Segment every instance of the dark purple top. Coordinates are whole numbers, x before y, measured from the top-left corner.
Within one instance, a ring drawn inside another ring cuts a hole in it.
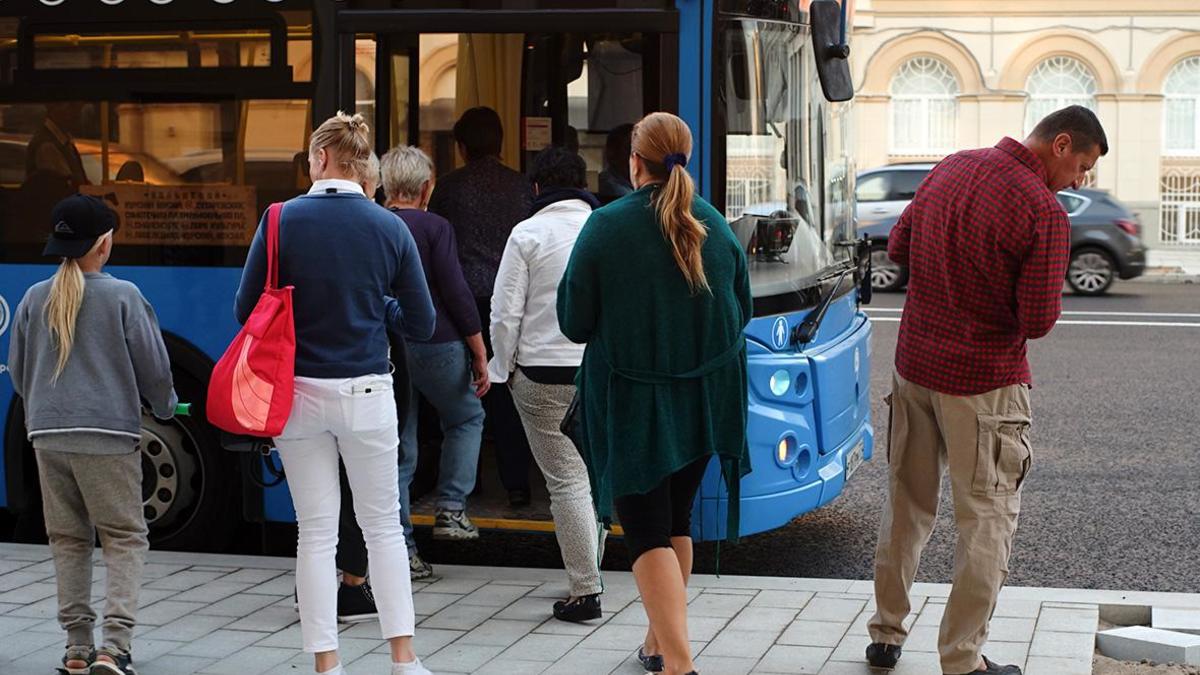
[[[436,314],[436,325],[432,336],[425,342],[436,343],[459,341],[468,336],[481,332],[481,323],[474,297],[465,280],[459,260],[454,230],[446,220],[438,215],[415,209],[392,209],[409,228],[417,247]]]
[[[428,207],[429,211],[445,218],[451,223],[460,243],[463,274],[474,296],[480,298],[491,298],[500,261],[512,229],[520,222],[529,217],[533,199],[532,184],[524,175],[507,167],[495,156],[470,161],[464,166],[438,179]]]

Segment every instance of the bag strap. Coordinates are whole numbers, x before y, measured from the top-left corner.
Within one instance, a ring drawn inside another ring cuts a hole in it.
[[[279,288],[278,274],[279,241],[280,222],[283,203],[276,202],[271,204],[268,209],[266,241],[267,247],[267,271],[265,285],[267,290],[274,290]]]

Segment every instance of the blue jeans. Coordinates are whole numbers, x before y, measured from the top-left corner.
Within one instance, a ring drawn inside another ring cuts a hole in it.
[[[467,496],[475,487],[484,416],[483,406],[473,391],[469,351],[462,341],[440,343],[407,343],[407,358],[413,390],[426,399],[437,411],[444,436],[440,460],[435,509],[465,510]],[[417,465],[418,454],[417,431],[419,406],[415,394],[408,410],[408,417],[401,436],[399,471],[401,514],[406,540],[411,548],[415,548],[412,531],[409,490]]]

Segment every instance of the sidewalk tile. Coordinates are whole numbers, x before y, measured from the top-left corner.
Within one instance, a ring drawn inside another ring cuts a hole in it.
[[[688,607],[688,616],[705,617],[714,617],[731,618],[735,616],[752,600],[751,596],[710,593],[705,592],[690,603]]]
[[[610,623],[599,628],[581,642],[579,646],[590,649],[624,650],[630,653],[634,652],[638,646],[642,644],[646,634],[646,626]]]
[[[52,581],[35,581],[0,594],[0,602],[22,604],[30,604],[56,595],[58,586]]]
[[[635,601],[630,604],[612,617],[607,623],[623,625],[631,625],[648,626],[648,620],[644,606],[640,601]],[[689,611],[689,618],[693,617]]]
[[[754,668],[758,661],[758,658],[742,658],[722,656],[711,656],[703,654],[694,660],[698,671],[723,675],[748,675]]]
[[[916,626],[939,626],[943,618],[946,606],[944,603],[927,603],[918,616],[914,624]],[[993,617],[993,626],[996,619]]]
[[[4,639],[3,658],[15,659],[40,650],[51,645],[55,645],[61,649],[64,643],[65,633],[24,632],[17,635],[10,635]],[[61,658],[61,653],[52,660],[51,665],[58,663]],[[0,672],[4,672],[1,668]]]
[[[259,584],[247,590],[247,593],[277,596],[284,596],[293,597],[295,592],[295,576],[291,573],[285,573],[268,581]]]
[[[452,578],[444,577],[429,585],[425,592],[465,595],[485,586],[489,581],[485,579],[469,578]]]
[[[26,604],[19,608],[8,613],[8,616],[41,619],[51,619],[57,616],[58,604],[56,593],[51,596],[30,604]],[[102,611],[102,604],[93,599],[92,604],[97,611]]]
[[[876,671],[872,671],[867,665],[865,661],[859,663],[842,661],[834,661],[830,660],[819,672],[819,675],[876,675]]]
[[[1026,675],[1092,675],[1092,659],[1079,659],[1039,656],[1030,656],[1024,671]]]
[[[0,579],[3,579],[3,576],[15,571],[30,567],[31,565],[28,561],[11,560],[0,558]]]
[[[380,653],[374,652],[349,663],[343,662],[347,675],[379,675],[389,673],[391,666],[391,658],[390,653]],[[280,675],[309,675],[311,668],[296,668],[289,671],[277,674]],[[268,675],[275,675],[274,671],[269,671]]]
[[[789,591],[763,590],[751,601],[750,606],[792,609],[802,610],[814,597],[814,593],[807,591]]]
[[[786,645],[836,648],[847,634],[849,625],[844,623],[825,621],[807,621],[799,620],[791,623],[777,640],[779,644]]]
[[[905,641],[903,649],[905,653],[912,652],[938,652],[938,647],[939,627],[935,626],[917,626],[909,633],[908,637]]]
[[[754,672],[761,673],[818,673],[828,660],[832,650],[824,648],[777,645],[770,649],[758,664]]]
[[[162,600],[138,610],[137,620],[139,624],[148,625],[165,625],[187,615],[194,614],[206,605],[199,603],[179,602],[172,600]]]
[[[262,633],[223,629],[219,629],[181,648],[173,653],[189,656],[211,657],[215,655],[228,655],[247,647],[263,638]]]
[[[630,652],[622,650],[600,649],[592,649],[580,647],[575,647],[545,671],[542,675],[579,675],[583,673],[594,674],[607,674],[629,661],[636,663]],[[644,672],[639,670],[638,675]]]
[[[727,630],[750,630],[771,631],[777,634],[793,622],[798,612],[794,609],[755,607],[747,607],[731,620],[727,626]]]
[[[184,591],[188,590],[200,585],[214,581],[225,574],[220,572],[209,572],[185,570],[155,580],[145,585],[145,588]]]
[[[200,638],[234,621],[234,617],[193,614],[189,614],[151,630],[140,637],[144,639],[156,639],[189,642]]]
[[[702,652],[705,655],[754,659],[761,658],[773,645],[777,632],[773,630],[756,631],[750,630],[733,630],[727,629],[715,637]]]
[[[1002,597],[998,602],[993,616],[998,617],[1037,618],[1041,610],[1041,602],[1036,600],[1028,600],[1006,599]]]
[[[814,621],[826,621],[849,622],[853,621],[863,609],[866,601],[828,598],[818,597],[811,600],[800,613],[797,618],[801,620]]]
[[[1073,609],[1049,607],[1044,607],[1039,615],[1037,623],[1037,631],[1043,631],[1085,633],[1094,634],[1098,627],[1099,612],[1097,606],[1089,609],[1077,608]]]
[[[299,622],[282,630],[270,634],[253,644],[259,646],[300,649],[302,645],[302,637]],[[348,631],[344,631],[339,634],[339,640],[354,637],[348,634]],[[375,639],[379,640],[379,632],[376,624],[365,624],[369,625],[376,625],[376,630],[371,634]],[[355,624],[355,628],[364,624]],[[210,617],[214,618],[224,618],[222,617]]]
[[[170,654],[148,661],[139,661],[135,664],[140,673],[145,673],[153,675],[192,675],[199,672],[217,661],[211,658],[182,656],[174,654]]]
[[[453,604],[464,596],[453,594],[438,593],[427,591],[422,591],[413,595],[415,610],[416,614],[423,616],[428,616],[436,613]]]
[[[989,628],[989,641],[1004,642],[1030,642],[1033,638],[1036,620],[1032,619],[1005,617],[992,617]]]
[[[0,593],[5,593],[13,590],[17,590],[38,582],[49,579],[52,575],[29,572],[21,570],[0,575]]]
[[[251,646],[203,668],[200,672],[205,674],[220,675],[258,675],[288,660],[295,654],[295,650],[267,647]]]
[[[530,634],[539,624],[533,622],[489,619],[459,638],[458,644],[474,644],[507,647],[513,644],[526,635]]]
[[[1039,629],[1035,633],[1029,651],[1030,656],[1042,656],[1072,658],[1085,656],[1090,658],[1094,651],[1095,645],[1095,634],[1043,631]]]
[[[537,634],[531,634],[522,638],[504,652],[504,657],[519,660],[556,660],[560,658],[581,642],[579,637]]]
[[[460,645],[456,643],[443,648],[427,659],[422,658],[423,664],[430,670],[438,674],[447,673],[472,673],[499,654],[504,648],[484,645]]]
[[[276,604],[257,611],[243,618],[228,626],[232,630],[254,631],[272,633],[279,631],[299,621],[299,617],[296,611],[290,606],[281,606]]]
[[[420,658],[424,659],[436,653],[447,646],[453,643],[466,633],[462,631],[427,628],[419,628],[414,637],[414,648]],[[387,643],[383,643],[385,650],[388,648]]]
[[[515,660],[504,658],[498,658],[492,660],[479,669],[475,671],[475,675],[538,675],[548,669],[554,663],[547,661]]]
[[[454,603],[429,617],[419,623],[420,628],[437,628],[470,631],[494,615],[500,609],[495,607],[464,605]]]
[[[254,585],[244,584],[228,583],[223,580],[199,585],[176,595],[173,599],[182,602],[202,602],[206,604],[214,603],[239,593],[243,593]]]
[[[1029,642],[1006,642],[989,639],[983,650],[987,657],[996,663],[1003,665],[1014,664],[1023,669],[1028,656]]]
[[[260,595],[245,593],[240,593],[225,598],[198,610],[198,614],[223,616],[228,617],[243,617],[267,606],[275,601],[274,596]]]
[[[164,563],[146,562],[143,567],[143,580],[156,580],[176,573],[187,569],[188,565]]]
[[[910,653],[905,651],[896,668],[890,675],[935,675],[942,672],[939,655],[935,653]],[[860,651],[859,661],[865,665],[865,658]]]
[[[541,622],[552,617],[552,602],[546,598],[525,596],[510,604],[494,616],[498,619],[528,621],[534,621]],[[612,616],[611,612],[605,611],[606,616]]]
[[[221,582],[232,583],[242,583],[254,585],[259,585],[286,574],[283,570],[243,568],[225,576],[220,579]]]
[[[568,622],[550,618],[537,625],[533,632],[544,634],[574,636],[582,638],[587,636],[606,623],[603,619],[586,622]]]
[[[729,625],[730,620],[722,617],[688,617],[688,628],[690,640],[708,642],[712,640],[723,630]],[[643,634],[645,631],[645,626],[643,626]]]
[[[42,622],[40,619],[30,618],[0,616],[0,637],[6,636],[23,631],[28,630]]]
[[[457,603],[465,605],[475,605],[504,608],[526,595],[533,588],[528,586],[518,586],[490,583],[462,597]]]

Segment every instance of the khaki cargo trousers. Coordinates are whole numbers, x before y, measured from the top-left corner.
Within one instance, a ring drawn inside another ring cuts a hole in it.
[[[902,646],[908,634],[904,622],[911,609],[909,594],[923,549],[930,538],[937,514],[942,477],[948,465],[958,537],[955,550],[953,584],[938,637],[942,672],[954,675],[969,673],[977,668],[996,600],[1008,574],[1008,563],[1020,508],[1020,490],[1033,462],[1028,432],[1031,420],[1029,388],[1021,383],[974,396],[948,396],[909,382],[894,373],[890,407],[888,458],[889,490],[876,553],[875,588],[877,611],[868,624],[871,641]]]

